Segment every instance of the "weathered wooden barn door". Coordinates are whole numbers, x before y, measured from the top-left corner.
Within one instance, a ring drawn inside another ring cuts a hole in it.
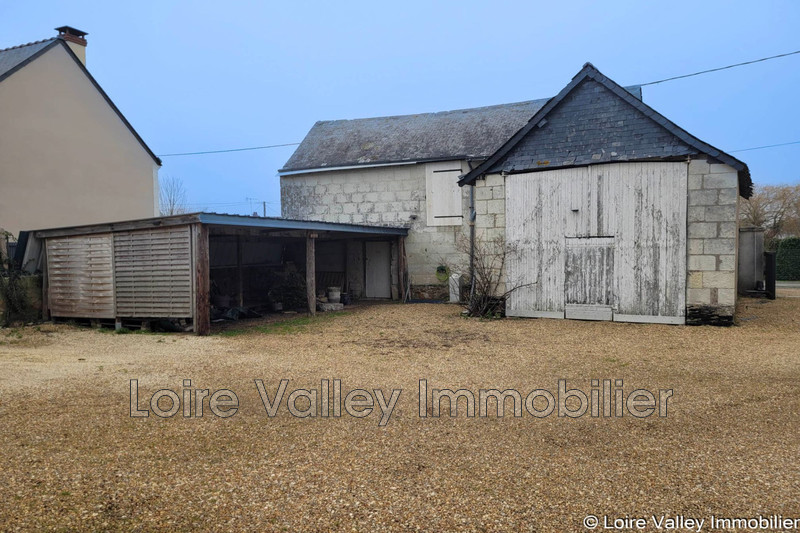
[[[567,238],[565,260],[565,318],[593,320],[613,320],[614,291],[614,237],[597,237],[595,238]]]
[[[51,238],[47,239],[48,297],[50,313],[53,317],[65,317],[107,319],[113,319],[115,306],[113,260],[113,242],[111,234],[97,234]]]
[[[369,298],[391,298],[391,247],[389,242],[373,242],[369,241],[365,243],[365,296]]]
[[[622,321],[683,323],[685,318],[686,256],[687,164],[679,162],[647,163],[631,162],[510,175],[506,177],[506,239],[508,250],[506,278],[507,286],[522,286],[508,298],[506,313],[511,316],[578,318],[576,306],[592,305],[604,308],[602,318]]]

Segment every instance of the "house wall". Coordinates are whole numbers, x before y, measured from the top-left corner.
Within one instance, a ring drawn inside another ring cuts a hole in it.
[[[151,217],[158,214],[158,166],[63,47],[57,45],[0,83],[0,226],[16,235],[19,231]]]
[[[466,214],[469,208],[469,187],[461,187],[462,205],[465,216],[457,226],[428,226],[426,222],[426,178],[425,163],[393,166],[299,174],[281,177],[281,196],[282,216],[286,218],[332,222],[410,227],[405,246],[413,298],[446,298],[448,293],[447,283],[438,280],[435,274],[437,266],[445,264],[466,274],[468,266],[468,256],[460,242],[467,243],[469,232]],[[455,162],[465,169],[467,163]]]
[[[687,311],[687,323],[730,325],[733,320],[736,302],[739,191],[737,171],[727,165],[711,163],[705,160],[695,159],[690,162],[688,182],[689,194],[688,198]]]

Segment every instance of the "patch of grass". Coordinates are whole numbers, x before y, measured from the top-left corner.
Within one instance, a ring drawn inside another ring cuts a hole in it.
[[[337,313],[330,313],[320,314],[313,316],[301,316],[291,319],[273,323],[255,326],[224,330],[219,335],[229,337],[252,334],[284,335],[302,333],[308,331],[309,327],[319,325],[330,321],[339,316],[345,316],[348,312],[341,312]]]
[[[116,334],[128,334],[133,333],[133,331],[127,328],[123,327],[122,328],[114,330]]]

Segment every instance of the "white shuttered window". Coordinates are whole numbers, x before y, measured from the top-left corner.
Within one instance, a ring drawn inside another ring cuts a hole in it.
[[[458,177],[463,173],[460,160],[452,162],[426,163],[426,202],[427,226],[446,226],[461,225],[463,217],[462,204],[462,191],[458,184]]]

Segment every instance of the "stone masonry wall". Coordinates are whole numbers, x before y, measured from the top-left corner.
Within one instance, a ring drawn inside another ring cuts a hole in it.
[[[737,171],[728,166],[698,159],[690,161],[688,180],[688,201],[687,216],[688,220],[687,293],[687,324],[701,324],[732,325],[735,310],[737,269],[736,254],[738,247],[738,208],[739,196]]]
[[[475,182],[476,242],[477,249],[498,238],[505,239],[505,201],[505,177],[500,174],[492,174]],[[507,290],[505,283],[505,271],[499,273],[498,296]],[[491,246],[487,249],[491,252]]]
[[[411,229],[405,243],[413,298],[441,298],[447,295],[447,283],[438,281],[435,274],[437,267],[442,263],[467,273],[468,255],[459,251],[457,243],[469,237],[468,223],[469,187],[462,187],[463,211],[465,215],[461,225],[428,227],[426,223],[425,178],[425,164],[414,164],[360,169],[309,173],[281,177],[281,196],[282,216],[286,218],[332,222],[407,227]]]

